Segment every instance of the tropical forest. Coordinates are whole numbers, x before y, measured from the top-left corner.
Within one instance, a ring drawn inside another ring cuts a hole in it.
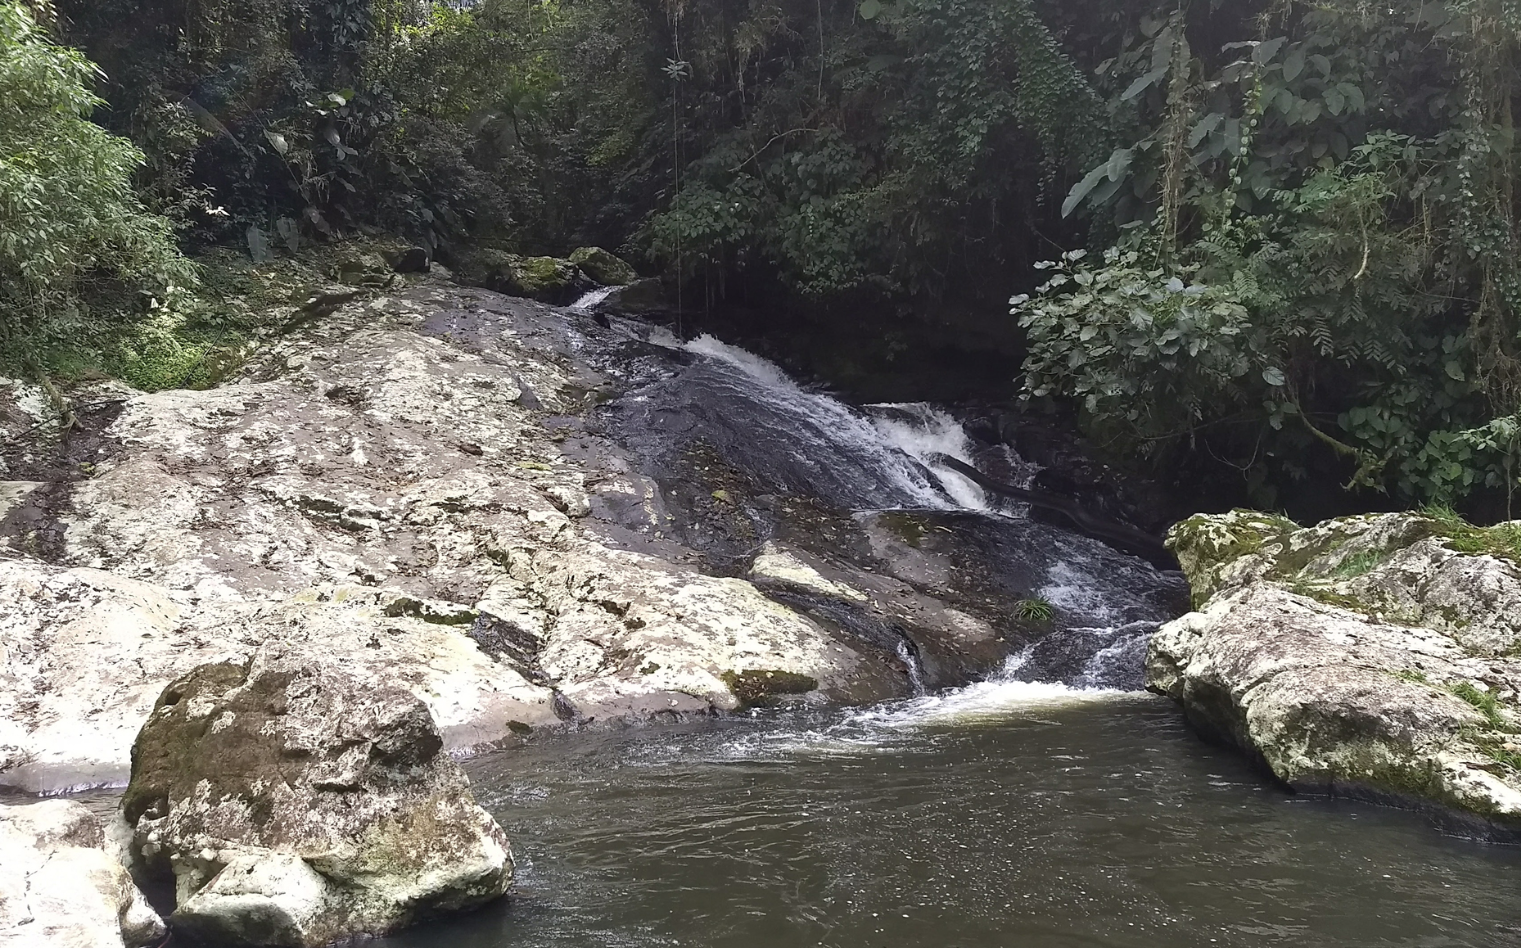
[[[18,948],[319,948],[371,937],[380,948],[1203,946],[1466,948],[1521,942],[1521,0],[0,0],[0,942]]]

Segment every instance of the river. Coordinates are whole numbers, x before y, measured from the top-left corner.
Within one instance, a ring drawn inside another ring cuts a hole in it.
[[[1166,593],[1180,580],[991,502],[973,485],[932,464],[937,453],[989,462],[990,449],[973,450],[959,424],[928,406],[848,407],[821,392],[800,388],[770,363],[706,337],[684,345],[655,333],[650,355],[614,368],[631,392],[610,408],[610,426],[661,470],[674,443],[694,430],[757,480],[846,508],[914,507],[961,511],[957,534],[992,531],[1004,541],[984,545],[983,570],[1018,573],[1057,609],[1057,631],[1014,657],[991,680],[864,709],[775,712],[667,727],[551,735],[466,765],[480,798],[514,839],[519,878],[514,898],[483,913],[384,939],[384,948],[654,948],[661,946],[884,948],[1088,948],[1128,946],[1305,946],[1431,948],[1521,945],[1521,850],[1444,836],[1418,813],[1286,793],[1234,751],[1207,745],[1189,732],[1173,704],[1139,691],[1145,641],[1157,622],[1175,614]],[[1005,449],[996,449],[1003,477],[1028,478],[1030,467]]]
[[[1418,814],[1363,804],[1292,796],[1270,783],[1233,752],[1205,745],[1186,731],[1171,703],[1143,694],[997,681],[872,709],[558,737],[469,764],[478,794],[514,839],[519,866],[517,894],[501,907],[381,941],[386,948],[654,948],[660,946],[887,948],[1091,948],[1116,946],[1471,947],[1521,945],[1521,850],[1443,836]]]
[[[538,732],[522,746],[465,762],[478,798],[512,837],[518,865],[515,895],[491,909],[379,939],[381,948],[1079,948],[1249,946],[1296,948],[1501,948],[1521,945],[1521,850],[1442,835],[1421,813],[1288,794],[1234,751],[1207,745],[1187,730],[1176,706],[1140,691],[1146,638],[1187,602],[1182,578],[1001,503],[935,459],[955,456],[1009,482],[1027,482],[1035,469],[1004,445],[976,445],[953,417],[927,405],[848,406],[748,353],[706,337],[687,342],[626,320],[571,336],[570,350],[595,361],[622,392],[601,410],[606,429],[656,476],[675,515],[660,520],[720,567],[749,561],[763,540],[788,530],[774,497],[804,495],[846,514],[839,524],[887,510],[924,514],[924,537],[910,536],[888,559],[872,546],[840,551],[840,569],[898,571],[909,584],[995,620],[1015,596],[1034,595],[1051,610],[1050,626],[985,680],[946,689],[926,680],[918,631],[836,611],[810,613],[862,633],[861,647],[897,647],[916,696],[862,708],[799,708],[662,726]],[[708,468],[682,464],[683,452],[699,442],[748,480],[751,497],[690,480]],[[749,521],[735,539],[682,512],[720,496]],[[649,500],[620,525],[618,509],[592,512],[610,538],[631,538]],[[98,792],[84,799],[109,814],[116,795]],[[807,522],[791,535],[806,545]]]

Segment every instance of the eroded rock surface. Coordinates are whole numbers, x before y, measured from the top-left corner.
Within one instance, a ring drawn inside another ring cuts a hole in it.
[[[41,485],[7,486],[6,498],[45,493],[48,502],[0,522],[0,684],[0,784],[44,791],[125,781],[130,741],[164,684],[206,661],[243,661],[265,643],[343,663],[362,679],[397,682],[428,703],[451,751],[510,741],[527,729],[573,720],[644,719],[740,707],[725,677],[765,669],[805,676],[819,684],[811,698],[865,701],[907,690],[891,662],[763,595],[743,579],[706,575],[681,545],[657,539],[664,522],[649,520],[648,543],[623,543],[592,514],[594,504],[658,505],[658,489],[621,451],[580,420],[603,399],[608,381],[575,355],[576,338],[565,313],[524,300],[434,284],[355,303],[272,348],[234,380],[214,390],[116,394],[55,451],[28,450],[53,464],[13,464],[9,476]],[[37,423],[17,410],[14,438]],[[34,392],[16,401],[45,416]]]
[[[273,342],[228,381],[209,391],[132,392],[115,387],[76,393],[72,427],[49,426],[45,393],[1,383],[0,570],[0,754],[0,784],[36,791],[125,782],[131,740],[165,684],[205,662],[245,662],[261,646],[341,664],[363,681],[396,683],[427,703],[451,753],[510,743],[534,728],[598,722],[674,720],[756,704],[758,682],[779,685],[760,697],[767,703],[871,702],[995,674],[1009,655],[1057,629],[1114,627],[1175,616],[1173,588],[1147,565],[1084,538],[1024,519],[960,511],[932,474],[863,414],[805,391],[756,358],[701,339],[685,345],[657,329],[434,281],[354,299]],[[1020,618],[1019,602],[1047,598],[1054,620]],[[901,427],[931,413],[912,411],[881,423]]]
[[[166,932],[163,922],[149,906],[107,841],[101,822],[81,804],[56,800],[26,805],[0,805],[0,944],[8,948],[147,948],[161,944]]]
[[[167,687],[134,745],[132,779],[121,805],[132,834],[132,856],[149,876],[174,878],[177,905],[171,919],[177,930],[222,946],[319,946],[353,934],[387,932],[445,912],[467,910],[504,895],[514,875],[508,841],[495,821],[475,803],[464,774],[446,752],[426,705],[402,688],[368,682],[326,664],[295,658],[276,649],[260,651],[248,662],[203,665]]]
[[[1163,627],[1152,639],[1147,660],[1148,686],[1180,701],[1191,720],[1203,730],[1259,756],[1279,779],[1295,787],[1440,808],[1446,817],[1500,838],[1521,838],[1521,631],[1521,571],[1511,559],[1457,550],[1443,523],[1411,513],[1337,519],[1306,530],[1276,517],[1238,512],[1217,517],[1197,517],[1176,527],[1170,539],[1191,581],[1199,610]]]

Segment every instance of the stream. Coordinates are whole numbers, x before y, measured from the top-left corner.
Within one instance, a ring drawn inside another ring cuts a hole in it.
[[[564,948],[682,946],[880,948],[1089,948],[1093,946],[1477,947],[1521,944],[1520,851],[1441,836],[1417,814],[1354,803],[1294,797],[1267,782],[1234,752],[1205,745],[1187,733],[1171,703],[1147,695],[1002,681],[860,711],[766,717],[681,728],[565,736],[469,764],[481,801],[510,833],[519,862],[517,893],[510,903],[381,941],[386,948]]]
[[[518,866],[514,896],[481,911],[369,942],[383,948],[1071,948],[1262,946],[1293,948],[1499,948],[1521,946],[1521,850],[1443,835],[1420,813],[1287,793],[1237,752],[1198,740],[1172,702],[1144,693],[1143,659],[1149,634],[1187,606],[1183,578],[1000,500],[935,459],[952,457],[1005,484],[1027,485],[1039,471],[1006,445],[978,443],[948,412],[923,404],[854,407],[790,379],[772,364],[708,336],[687,342],[638,322],[584,318],[595,300],[574,306],[565,348],[616,383],[596,422],[660,491],[598,497],[586,522],[608,542],[669,552],[674,537],[713,571],[742,576],[762,543],[783,542],[850,576],[896,581],[904,597],[997,632],[991,659],[960,656],[931,622],[784,589],[768,593],[901,668],[896,699],[848,709],[809,704],[657,726],[536,731],[523,745],[464,762],[479,801],[510,835]],[[1029,595],[1050,611],[1039,623],[1011,621],[1008,614]],[[101,790],[80,798],[108,816],[119,794]],[[436,330],[467,334],[463,317]],[[880,524],[901,516],[896,538]]]
[[[990,499],[974,484],[933,464],[938,454],[962,459],[1009,482],[1024,482],[1034,471],[1008,448],[974,444],[950,415],[925,405],[853,407],[791,381],[772,364],[709,337],[683,343],[657,330],[614,322],[612,336],[639,343],[601,362],[625,389],[608,410],[609,429],[653,472],[672,469],[679,444],[699,439],[766,489],[853,510],[911,509],[937,511],[986,572],[1036,590],[1057,613],[1051,633],[1021,649],[984,681],[858,709],[768,711],[676,726],[552,735],[466,765],[481,801],[513,838],[519,868],[515,898],[479,914],[383,939],[384,948],[655,948],[659,946],[886,948],[1208,946],[1471,947],[1521,945],[1520,851],[1440,835],[1420,814],[1356,803],[1294,796],[1268,781],[1238,753],[1204,744],[1188,731],[1172,703],[1141,692],[1145,642],[1158,623],[1176,614],[1182,580],[1080,535],[1032,522],[1026,510]],[[584,338],[583,353],[616,351],[607,338]]]

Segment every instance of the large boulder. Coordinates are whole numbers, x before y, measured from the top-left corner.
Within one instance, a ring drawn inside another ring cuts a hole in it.
[[[428,704],[451,752],[502,743],[520,730],[558,723],[552,689],[528,679],[524,670],[485,654],[470,635],[475,614],[464,606],[417,598],[397,590],[350,584],[328,584],[259,598],[200,601],[172,588],[92,568],[64,568],[26,560],[0,560],[0,599],[9,605],[0,618],[0,782],[30,792],[56,792],[123,784],[129,775],[129,747],[166,684],[201,664],[245,660],[260,645],[276,643],[291,653],[331,661],[339,655],[349,673],[369,683],[403,686]]]
[[[1174,529],[1169,538],[1193,585],[1197,611],[1163,627],[1151,640],[1147,661],[1148,687],[1177,699],[1200,731],[1248,750],[1291,787],[1432,808],[1451,821],[1499,838],[1521,838],[1521,573],[1501,542],[1516,526],[1490,532],[1413,513],[1339,519],[1303,529],[1279,517],[1238,512],[1190,519]]]
[[[472,252],[463,259],[458,275],[463,282],[517,297],[524,297],[552,304],[563,305],[570,303],[579,293],[577,265],[568,260],[546,256],[524,256],[494,249],[481,249]]]
[[[597,247],[584,247],[576,250],[569,256],[569,262],[575,265],[591,280],[603,286],[621,286],[634,283],[638,278],[638,274],[630,264],[608,251]]]
[[[285,338],[253,360],[238,379],[211,390],[128,394],[97,414],[82,410],[64,448],[71,480],[51,481],[27,494],[49,500],[0,521],[0,736],[0,784],[47,792],[125,782],[131,742],[164,685],[201,664],[246,660],[262,644],[341,663],[366,682],[394,682],[427,703],[452,753],[517,742],[522,732],[570,721],[670,718],[739,707],[730,677],[754,670],[783,671],[818,682],[809,700],[870,700],[907,691],[892,661],[761,595],[750,582],[703,575],[688,551],[668,541],[630,542],[670,530],[654,485],[621,450],[579,420],[600,404],[607,381],[571,357],[567,314],[545,305],[436,283],[345,306],[301,336]],[[39,560],[31,512],[41,518],[49,539]],[[643,520],[603,523],[606,510],[630,510]],[[33,478],[32,468],[17,465],[13,479]]]
[[[9,948],[146,948],[163,943],[165,926],[143,897],[109,843],[101,823],[83,804],[53,800],[26,805],[0,806],[0,943]]]
[[[132,836],[133,856],[148,876],[174,878],[177,904],[171,920],[179,930],[220,946],[319,946],[352,935],[390,931],[439,914],[470,909],[504,895],[513,879],[508,840],[493,819],[476,804],[461,769],[447,754],[426,706],[402,688],[368,683],[337,669],[263,650],[248,663],[205,665],[168,685],[134,745],[132,778],[121,805]]]
[[[660,278],[645,278],[623,285],[616,286],[597,306],[597,311],[606,315],[660,319],[673,319],[678,309]]]

